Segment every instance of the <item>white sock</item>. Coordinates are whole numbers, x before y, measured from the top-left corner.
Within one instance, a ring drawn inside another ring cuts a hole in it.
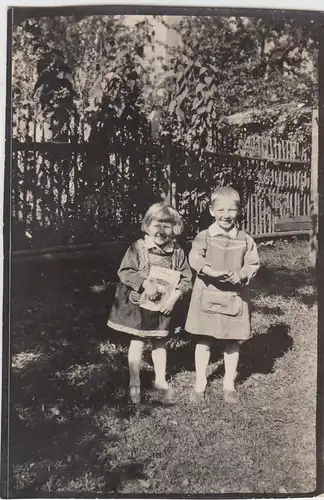
[[[162,389],[168,389],[168,384],[166,380],[166,365],[167,357],[165,345],[165,339],[154,339],[152,342],[152,359],[154,367],[155,375],[155,386]]]
[[[229,347],[225,349],[224,356],[225,374],[223,384],[223,388],[227,391],[231,391],[235,390],[235,380],[237,373],[237,368],[239,357],[239,344],[234,343]]]
[[[134,340],[131,340],[128,352],[128,359],[130,379],[129,384],[131,386],[135,386],[140,387],[140,369],[141,365],[142,353],[144,345],[144,341],[132,339]]]
[[[202,392],[205,390],[207,383],[206,373],[210,357],[210,343],[206,340],[196,344],[195,355],[196,378],[195,389],[196,392]]]

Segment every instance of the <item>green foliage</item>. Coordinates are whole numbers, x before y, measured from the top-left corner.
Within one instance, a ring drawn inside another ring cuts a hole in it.
[[[25,125],[22,133],[18,126],[14,132],[20,139],[33,141],[33,122],[50,121],[50,133],[36,140],[88,143],[90,147],[82,150],[82,156],[72,153],[53,168],[39,158],[39,171],[25,167],[25,159],[17,162],[16,182],[29,185],[37,200],[49,207],[45,217],[51,218],[51,205],[47,200],[53,196],[53,185],[57,190],[55,216],[60,223],[69,224],[74,239],[79,221],[86,212],[89,231],[84,237],[91,242],[100,233],[120,234],[120,228],[128,221],[133,230],[148,204],[160,196],[159,190],[164,184],[164,168],[161,161],[165,145],[172,143],[173,181],[177,183],[178,205],[192,228],[196,228],[201,211],[206,211],[210,191],[220,184],[229,183],[239,187],[245,202],[251,192],[262,192],[265,178],[263,171],[256,170],[251,162],[231,160],[229,156],[216,158],[206,154],[210,149],[230,153],[236,152],[239,139],[258,130],[277,137],[298,140],[304,148],[310,148],[310,109],[317,104],[317,42],[316,25],[291,18],[284,19],[224,17],[184,17],[171,25],[182,41],[167,48],[167,60],[163,61],[151,22],[146,17],[125,19],[120,16],[70,16],[26,20],[14,27],[13,48],[13,63],[14,119]],[[232,125],[227,116],[251,109],[253,123],[240,127]],[[35,203],[24,200],[25,219],[35,217]],[[75,193],[64,202],[61,193],[73,182]],[[51,184],[45,180],[52,177]]]
[[[36,122],[43,131],[42,122],[48,122],[50,130],[44,130],[44,134],[36,140],[86,143],[91,147],[83,147],[81,156],[66,151],[63,158],[57,153],[37,158],[39,172],[33,180],[30,176],[36,173],[36,168],[26,168],[24,161],[18,160],[15,178],[18,183],[23,175],[24,189],[30,184],[34,202],[25,204],[24,219],[33,236],[32,245],[39,245],[29,224],[36,216],[33,212],[36,197],[40,202],[44,216],[59,240],[64,236],[64,242],[85,241],[95,241],[106,238],[108,232],[112,238],[120,235],[121,225],[130,234],[138,228],[139,218],[149,203],[159,198],[156,176],[149,171],[148,160],[153,171],[159,163],[160,156],[152,141],[146,99],[147,87],[151,77],[147,49],[152,43],[154,31],[147,19],[139,20],[130,25],[120,16],[90,16],[83,18],[74,16],[33,19],[26,20],[14,29],[14,116],[21,122],[21,116],[25,111],[27,122],[32,125]],[[29,132],[29,140],[35,140],[35,131],[33,127]],[[27,135],[24,129],[21,139],[26,140]],[[34,228],[40,223],[33,220]],[[40,230],[43,238],[45,229]]]
[[[72,109],[77,115],[78,119],[89,125],[89,131],[94,120],[92,113],[98,111],[101,105],[106,108],[107,97],[120,118],[127,105],[143,109],[144,103],[139,97],[148,81],[147,66],[145,59],[145,47],[152,43],[153,30],[147,20],[140,21],[131,26],[126,24],[121,16],[89,16],[82,19],[75,17],[61,17],[29,19],[14,28],[14,59],[17,64],[14,73],[14,99],[17,104],[21,104],[20,95],[31,102],[37,89],[36,101],[40,102],[43,111],[45,115],[60,107],[62,112],[61,121],[65,119],[63,108],[67,113]],[[21,65],[33,68],[33,78],[26,79],[26,89],[21,89],[22,76],[19,71]],[[81,130],[73,129],[69,135],[76,135]],[[127,103],[129,97],[132,103]]]
[[[212,130],[223,128],[225,116],[250,108],[256,109],[261,127],[266,129],[273,128],[275,124],[281,125],[288,122],[286,133],[299,127],[295,116],[274,116],[264,110],[280,104],[301,103],[308,106],[316,105],[317,75],[316,67],[317,53],[316,26],[312,23],[305,24],[292,18],[277,20],[262,18],[206,17],[185,17],[175,28],[181,34],[182,42],[181,50],[171,48],[169,63],[170,74],[169,81],[170,98],[165,116],[165,128],[172,134],[172,139],[186,147],[190,147],[200,156],[213,141]]]
[[[291,135],[295,130],[302,131],[305,121],[299,113],[273,112],[277,105],[291,103],[316,106],[317,74],[317,48],[316,25],[310,22],[306,24],[293,18],[282,19],[217,17],[185,17],[171,27],[181,36],[181,44],[168,47],[168,60],[159,88],[152,84],[154,69],[159,57],[148,59],[146,55],[147,49],[155,51],[154,30],[147,18],[130,25],[120,16],[89,16],[81,19],[75,16],[47,18],[26,21],[14,30],[14,91],[15,101],[20,103],[19,95],[31,100],[30,82],[39,87],[43,109],[54,105],[53,100],[66,104],[69,110],[75,104],[78,116],[91,124],[92,112],[98,110],[103,99],[109,98],[117,114],[121,116],[127,104],[128,95],[133,96],[134,87],[138,89],[137,96],[144,92],[146,98],[138,101],[138,108],[148,115],[154,106],[158,108],[159,121],[163,131],[170,134],[175,142],[190,148],[199,155],[215,140],[210,137],[212,130],[224,127],[224,117],[236,112],[253,108],[262,128],[275,130],[282,135]],[[35,62],[37,62],[37,74],[35,78]]]
[[[217,17],[185,17],[171,27],[181,35],[181,45],[168,48],[169,57],[163,84],[169,93],[159,110],[162,134],[169,135],[174,146],[173,159],[177,167],[176,177],[179,205],[192,224],[197,225],[200,212],[205,212],[210,191],[218,185],[225,183],[239,187],[245,203],[251,192],[262,192],[265,197],[263,171],[257,170],[254,165],[243,160],[234,164],[230,157],[216,159],[205,153],[210,150],[231,153],[236,152],[239,139],[254,132],[253,125],[235,126],[230,124],[227,117],[238,112],[252,109],[252,120],[259,133],[266,132],[279,138],[298,140],[303,147],[310,147],[311,126],[309,109],[317,103],[317,44],[316,27],[314,23],[303,24],[300,20],[289,18],[279,20],[263,18]]]

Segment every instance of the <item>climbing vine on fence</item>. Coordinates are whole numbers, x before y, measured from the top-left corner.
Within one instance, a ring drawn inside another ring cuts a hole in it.
[[[148,16],[129,24],[120,16],[72,16],[27,19],[14,26],[14,131],[19,140],[27,142],[67,142],[76,146],[62,160],[51,153],[39,154],[36,162],[32,149],[15,158],[16,206],[25,205],[16,212],[31,232],[36,216],[44,227],[49,223],[72,241],[82,237],[88,241],[110,234],[114,238],[121,234],[121,228],[135,227],[147,205],[159,197],[161,186],[166,184],[164,179],[165,149],[169,143],[171,149],[172,179],[177,184],[177,200],[180,210],[187,214],[188,225],[195,228],[200,212],[206,210],[210,190],[221,183],[232,184],[239,188],[245,203],[251,193],[265,197],[263,163],[256,169],[251,160],[229,156],[238,152],[238,141],[252,131],[246,126],[232,125],[228,116],[252,108],[253,120],[271,136],[297,140],[307,148],[310,141],[309,110],[316,102],[317,74],[317,48],[316,25],[311,22],[303,23],[292,18],[185,17],[172,25],[182,42],[166,49],[167,53],[158,82],[154,76],[154,66],[160,58],[147,58],[147,50],[154,52],[154,29]],[[40,132],[34,124],[44,121],[49,122],[49,128]],[[79,222],[86,220],[87,229]]]

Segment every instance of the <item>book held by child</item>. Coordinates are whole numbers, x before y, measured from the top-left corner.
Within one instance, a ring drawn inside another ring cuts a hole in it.
[[[156,285],[158,290],[157,298],[153,301],[149,299],[147,295],[144,291],[139,302],[140,307],[153,311],[160,311],[160,310],[164,303],[170,296],[174,291],[176,287],[179,282],[181,274],[180,272],[172,269],[156,266],[152,265],[150,269],[148,279],[153,281]]]

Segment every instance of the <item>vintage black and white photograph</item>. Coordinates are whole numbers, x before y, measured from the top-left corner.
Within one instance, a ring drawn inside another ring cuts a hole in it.
[[[8,108],[7,177],[10,236],[9,306],[7,315],[8,381],[8,439],[3,438],[2,476],[6,498],[144,497],[186,495],[284,497],[314,493],[317,487],[316,428],[318,341],[317,273],[319,118],[319,45],[322,17],[316,12],[240,9],[77,6],[62,8],[14,8],[9,11],[10,36],[8,66],[11,102]]]

